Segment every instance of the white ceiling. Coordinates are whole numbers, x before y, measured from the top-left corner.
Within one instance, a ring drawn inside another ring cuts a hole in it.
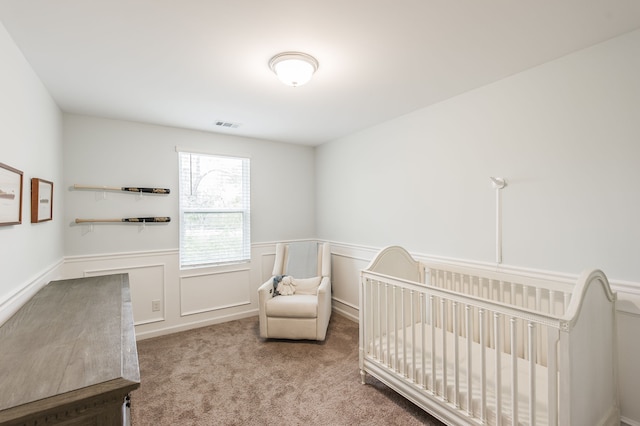
[[[310,145],[317,145],[437,102],[640,27],[640,0],[623,0],[283,0],[0,0],[0,20],[61,108],[67,112],[136,121]],[[303,51],[317,58],[321,66],[310,83],[297,89],[281,84],[268,68],[268,61],[274,54],[289,50]],[[222,129],[214,125],[219,120],[242,124],[235,129]]]

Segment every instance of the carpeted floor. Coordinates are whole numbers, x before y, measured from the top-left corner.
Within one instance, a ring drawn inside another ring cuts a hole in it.
[[[263,340],[259,338],[257,317],[234,321],[138,342],[141,382],[141,387],[132,393],[132,422],[134,426],[159,425],[430,425],[442,424],[373,378],[368,376],[366,385],[361,385],[358,364],[358,324],[334,313],[330,323],[326,342]]]

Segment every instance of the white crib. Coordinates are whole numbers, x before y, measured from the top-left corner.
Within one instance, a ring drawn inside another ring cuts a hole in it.
[[[574,284],[494,272],[489,270],[418,262],[403,248],[395,246],[382,250],[361,275],[360,296],[360,366],[363,385],[367,372],[446,424],[533,425],[620,425],[617,382],[617,341],[615,297],[604,274],[597,270],[585,274]]]

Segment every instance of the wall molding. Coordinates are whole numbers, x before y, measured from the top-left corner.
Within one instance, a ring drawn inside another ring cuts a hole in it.
[[[179,249],[156,250],[130,252],[106,253],[100,254],[80,255],[64,256],[64,263],[90,262],[91,261],[103,261],[135,258],[140,257],[147,257],[160,256],[175,255],[179,255]]]
[[[300,242],[319,241],[319,240],[311,238],[307,238],[303,239],[293,239],[285,240],[271,241],[255,242],[251,243],[251,247],[254,248],[259,248],[274,247],[279,243],[283,243],[287,244],[289,243]]]
[[[361,261],[366,262],[370,262],[370,259],[367,259],[362,257],[351,255],[344,254],[338,253],[332,253],[333,256],[341,257],[353,260]]]
[[[239,272],[244,272],[252,270],[248,267],[243,267],[241,268],[236,268],[210,271],[191,274],[180,275],[180,278],[184,279],[201,277],[208,276],[223,274]]]
[[[627,281],[613,280],[609,280],[610,283],[614,290],[638,296],[640,296],[640,284]]]
[[[8,319],[12,316],[30,299],[41,289],[51,281],[61,278],[61,272],[64,262],[64,258],[61,258],[43,271],[29,279],[26,283],[10,294],[5,299],[0,302],[0,325],[4,324]]]

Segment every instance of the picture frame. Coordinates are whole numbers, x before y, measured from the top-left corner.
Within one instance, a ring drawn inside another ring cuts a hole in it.
[[[22,200],[23,178],[23,172],[0,162],[0,226],[14,225],[22,223]]]
[[[36,223],[48,221],[52,220],[53,216],[53,182],[44,179],[36,178],[31,178],[31,222]]]

